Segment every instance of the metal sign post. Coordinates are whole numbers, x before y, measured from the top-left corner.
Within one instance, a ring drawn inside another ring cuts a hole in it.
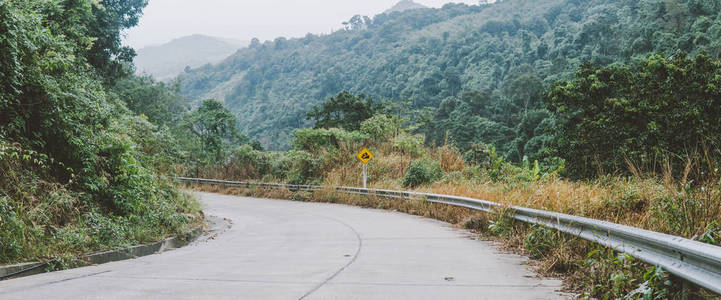
[[[366,148],[365,148],[359,153],[358,153],[357,157],[363,164],[363,188],[367,188],[367,164],[373,159],[374,155]]]
[[[367,188],[367,164],[363,164],[363,187],[364,189]]]

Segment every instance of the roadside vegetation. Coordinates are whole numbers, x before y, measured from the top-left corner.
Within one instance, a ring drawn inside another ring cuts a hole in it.
[[[120,32],[136,24],[146,1],[48,1],[12,0],[0,2],[0,264],[73,257],[89,252],[113,249],[163,239],[203,224],[199,204],[191,197],[181,192],[167,175],[173,175],[174,166],[188,157],[201,142],[200,138],[189,132],[189,128],[203,122],[202,118],[191,118],[202,113],[188,109],[173,87],[132,75],[133,49],[121,46]]]
[[[519,163],[508,162],[493,145],[474,143],[464,152],[456,145],[451,134],[441,146],[430,143],[422,133],[426,125],[417,112],[401,105],[373,101],[364,96],[353,96],[344,92],[312,110],[307,116],[316,121],[316,128],[295,130],[291,150],[284,152],[267,152],[244,145],[227,152],[221,164],[187,174],[198,177],[303,184],[361,186],[361,164],[354,155],[366,146],[376,155],[367,168],[370,187],[458,195],[604,220],[684,237],[721,246],[721,175],[718,170],[721,154],[716,143],[721,137],[717,125],[721,63],[704,55],[668,60],[656,55],[629,67],[600,67],[585,65],[573,80],[555,83],[546,93],[546,102],[557,121],[552,128],[556,133],[536,160],[525,158]],[[464,209],[420,202],[352,197],[328,191],[309,193],[230,189],[224,191],[240,194],[286,198],[296,200],[342,203],[385,209],[392,209],[439,219],[485,233],[536,259],[541,273],[565,276],[570,290],[595,298],[605,299],[650,297],[655,298],[680,297],[681,285],[662,270],[639,262],[633,258],[539,226],[530,226],[516,222],[502,213],[487,216]],[[712,297],[702,291],[692,291],[696,297]],[[223,190],[216,187],[202,187],[217,191]]]

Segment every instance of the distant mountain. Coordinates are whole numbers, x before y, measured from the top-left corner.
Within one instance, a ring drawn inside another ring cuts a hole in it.
[[[162,45],[143,48],[137,51],[137,55],[134,61],[137,68],[137,73],[142,74],[144,73],[152,75],[157,79],[163,81],[171,79],[183,72],[186,67],[196,68],[209,63],[217,63],[234,53],[240,48],[248,46],[249,42],[236,40],[212,37],[203,35],[192,35],[179,38]]]
[[[413,9],[427,8],[427,7],[421,4],[415,2],[411,0],[402,0],[399,2],[391,8],[385,11],[386,14],[394,12],[401,12]]]

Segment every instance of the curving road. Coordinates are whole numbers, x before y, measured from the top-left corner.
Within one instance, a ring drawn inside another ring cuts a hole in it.
[[[136,259],[40,275],[0,282],[0,299],[300,299],[555,299],[567,297],[558,293],[561,283],[557,280],[539,279],[525,266],[523,257],[502,253],[491,243],[476,240],[467,232],[453,228],[443,222],[392,212],[337,205],[246,198],[200,193],[206,215],[217,216],[214,232],[188,247]]]

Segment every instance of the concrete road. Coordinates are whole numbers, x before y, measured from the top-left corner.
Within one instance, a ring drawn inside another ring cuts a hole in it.
[[[446,223],[398,213],[339,205],[308,203],[235,197],[210,194],[198,194],[204,204],[206,214],[226,219],[215,223],[216,231],[190,246],[163,253],[130,260],[40,275],[0,282],[0,299],[330,299],[556,299],[565,297],[556,292],[562,283],[557,280],[539,279],[524,264],[525,258],[501,252],[492,243],[475,240],[468,232],[452,228]]]

